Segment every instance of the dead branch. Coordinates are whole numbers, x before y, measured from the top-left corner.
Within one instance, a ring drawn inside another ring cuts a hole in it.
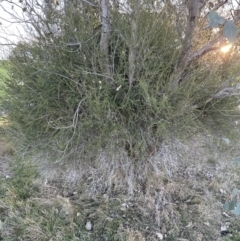
[[[196,51],[189,56],[187,61],[189,62],[193,60],[194,58],[203,56],[205,54],[209,52],[215,50],[217,50],[221,47],[212,46],[223,39],[225,38],[222,36],[220,36],[211,41],[207,43],[200,49]]]
[[[200,108],[204,106],[208,103],[214,99],[222,99],[234,96],[239,96],[240,94],[239,89],[240,91],[240,83],[239,83],[234,87],[227,87],[221,90],[207,99],[205,102],[198,104],[195,105],[191,107],[191,110]]]
[[[219,9],[221,7],[229,1],[227,0],[223,0],[225,1],[219,1],[218,4],[215,5],[213,9],[215,11]]]

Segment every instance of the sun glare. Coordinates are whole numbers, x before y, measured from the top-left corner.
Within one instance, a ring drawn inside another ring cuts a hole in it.
[[[231,49],[232,45],[233,44],[229,44],[221,48],[221,52],[226,53]]]

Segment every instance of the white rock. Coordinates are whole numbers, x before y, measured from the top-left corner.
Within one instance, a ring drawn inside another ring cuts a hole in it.
[[[221,194],[225,194],[225,191],[224,190],[220,188],[219,190]]]
[[[86,224],[85,229],[86,227],[86,230],[90,231],[92,228],[92,224],[89,220]]]
[[[127,203],[124,203],[120,206],[124,207],[128,207]]]
[[[127,203],[123,203],[121,206],[120,210],[122,211],[126,211],[126,210],[128,207]]]
[[[105,195],[104,193],[103,198],[108,199],[109,199],[109,197],[106,193]]]
[[[210,224],[208,221],[206,222],[203,223],[207,226],[210,226]]]
[[[193,225],[192,221],[190,221],[186,227],[187,228],[191,228]]]
[[[159,233],[156,233],[157,237],[161,240],[163,240],[163,234]]]
[[[230,144],[230,140],[227,138],[222,138],[222,140],[226,143],[224,144],[229,145]]]

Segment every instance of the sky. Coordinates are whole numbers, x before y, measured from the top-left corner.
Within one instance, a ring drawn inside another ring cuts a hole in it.
[[[45,6],[45,0],[0,0],[0,24],[1,22],[0,29],[0,59],[5,58],[8,54],[10,49],[14,47],[17,43],[19,41],[32,39],[34,31],[30,23],[27,28],[27,21],[35,15],[35,20],[37,19],[36,16],[40,17]],[[23,11],[26,5],[26,1],[28,4],[28,10],[31,9],[30,5],[34,8],[35,14],[29,14],[29,11]],[[58,32],[57,27],[53,25],[51,30],[54,32]],[[25,29],[28,29],[28,33],[26,33]],[[32,34],[29,33],[32,32]]]
[[[27,38],[27,36],[24,30],[24,25],[21,21],[25,18],[24,13],[21,6],[19,2],[19,0],[12,0],[8,1],[4,0],[0,0],[0,24],[1,22],[0,29],[0,58],[1,58],[5,57],[8,53],[10,48],[14,47],[17,42],[23,40]]]

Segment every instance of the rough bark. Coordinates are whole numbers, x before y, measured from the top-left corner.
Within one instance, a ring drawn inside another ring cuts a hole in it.
[[[102,71],[105,76],[106,74],[106,77],[111,77],[112,73],[111,66],[110,68],[109,49],[109,41],[111,28],[110,25],[110,20],[109,1],[107,0],[101,0],[101,22],[102,26],[100,43],[101,61]]]
[[[137,44],[138,40],[137,39],[137,20],[140,7],[141,0],[136,0],[136,1],[133,6],[131,16],[131,39],[129,47],[129,86],[131,87],[134,81],[134,77],[136,68],[136,62]]]
[[[194,30],[197,24],[199,16],[201,12],[201,9],[206,5],[206,1],[202,0],[188,0],[187,3],[188,12],[186,29],[185,32],[183,44],[183,50],[178,62],[176,64],[174,68],[174,75],[173,77],[171,86],[173,91],[177,88],[179,83],[181,79],[182,74],[191,61],[202,56],[211,51],[217,50],[221,47],[217,47],[214,45],[223,39],[225,39],[221,36],[220,36],[212,40],[207,43],[201,48],[198,50],[194,52],[192,52],[192,41],[194,33]],[[221,7],[229,1],[227,0],[223,0],[218,2],[219,3],[215,5],[214,10],[216,10]]]
[[[177,89],[182,73],[188,64],[189,62],[189,57],[191,52],[192,42],[192,41],[194,30],[197,24],[200,10],[204,3],[203,0],[188,0],[187,3],[188,12],[186,29],[184,34],[183,49],[182,53],[179,59],[174,68],[174,76],[172,80],[171,87],[173,91]]]

